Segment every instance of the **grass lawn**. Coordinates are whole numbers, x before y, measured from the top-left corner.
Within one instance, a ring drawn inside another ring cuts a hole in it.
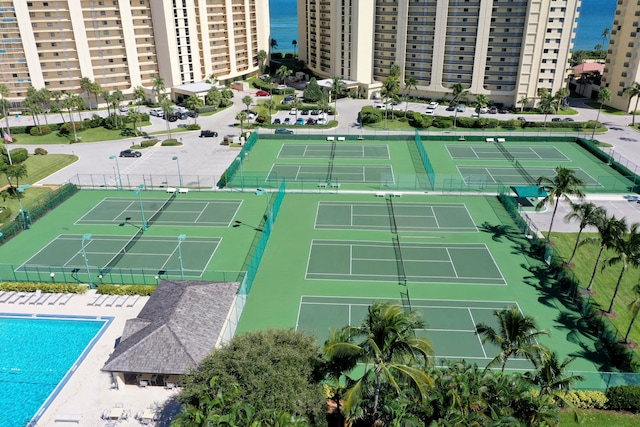
[[[115,130],[110,130],[100,127],[96,128],[91,128],[78,132],[77,135],[80,138],[81,142],[94,142],[125,139],[133,136],[125,130],[131,131],[130,127],[124,130],[119,129]],[[26,134],[20,134],[16,135],[16,142],[21,144],[38,145],[61,144],[67,144],[71,142],[73,138],[73,135],[67,136],[60,135],[56,132],[49,133],[51,134],[40,136],[33,136]],[[144,122],[143,126],[150,125],[150,122]]]
[[[502,127],[481,129],[483,128],[466,128],[458,127],[456,130],[460,132],[485,132],[490,131],[498,133],[505,132],[512,132],[516,131],[528,133],[551,132],[582,133],[589,131],[586,129],[564,128],[555,127],[553,128],[549,127],[545,128],[539,127],[511,128],[506,128]],[[386,122],[386,129],[384,120],[377,123],[364,125],[364,128],[371,130],[400,130],[404,131],[411,130],[416,130],[406,121],[397,119],[393,120],[389,118]],[[451,131],[453,127],[448,128],[428,127],[430,128],[420,129],[422,131],[436,132]],[[608,131],[607,126],[601,126],[596,129],[596,134]]]
[[[28,176],[20,180],[20,184],[33,184],[69,165],[77,161],[78,157],[74,155],[57,154],[39,155],[38,156],[30,154],[28,158],[24,163],[27,169]],[[4,174],[0,174],[0,187],[4,186],[7,182],[6,176]]]
[[[559,425],[562,427],[569,426],[592,426],[607,427],[611,426],[620,427],[634,427],[640,425],[640,415],[611,411],[587,410],[583,410],[579,412],[580,419],[581,423],[576,423],[573,418],[573,414],[568,411],[562,411]]]
[[[605,113],[609,114],[623,116],[628,114],[626,112],[606,105],[602,105],[602,112]],[[589,101],[585,102],[585,104],[592,108],[596,110],[600,108],[600,103],[593,101]]]
[[[613,310],[614,315],[610,319],[618,330],[623,339],[632,319],[630,310],[627,306],[637,297],[632,290],[633,286],[638,282],[638,276],[640,269],[629,266],[624,276],[617,295]],[[608,310],[621,268],[620,263],[603,269],[606,260],[616,256],[615,251],[607,250],[603,254],[593,287],[594,294],[590,296],[602,310]],[[599,245],[584,245],[579,248],[573,261],[574,266],[572,270],[584,287],[587,287],[593,270],[599,249]],[[553,233],[552,238],[555,248],[564,259],[569,259],[574,246],[577,233]],[[640,344],[640,318],[634,325],[630,335],[630,340]],[[583,233],[581,239],[589,237],[597,237],[598,233]]]
[[[53,190],[49,187],[30,187],[24,191],[21,195],[20,200],[24,209],[28,211],[28,206],[35,200],[43,196],[47,193]],[[0,205],[10,208],[12,213],[10,219],[14,218],[19,214],[20,204],[17,197],[11,197],[4,200],[0,197]]]

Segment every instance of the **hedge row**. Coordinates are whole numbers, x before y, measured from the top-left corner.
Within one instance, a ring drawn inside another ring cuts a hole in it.
[[[97,289],[97,294],[112,295],[133,295],[150,296],[155,290],[157,286],[145,285],[108,285],[99,285]]]
[[[13,291],[16,292],[35,292],[37,289],[44,293],[68,293],[83,294],[88,290],[88,286],[72,283],[41,283],[19,282],[0,282],[0,290],[7,292]]]

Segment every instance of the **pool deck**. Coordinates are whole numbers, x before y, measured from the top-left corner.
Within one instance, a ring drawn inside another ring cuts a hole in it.
[[[127,385],[118,389],[111,389],[111,375],[100,370],[113,350],[116,339],[120,337],[127,319],[135,318],[150,297],[143,297],[137,300],[132,307],[110,307],[89,305],[96,291],[91,290],[82,295],[75,295],[65,304],[38,304],[0,303],[0,313],[19,313],[57,315],[108,316],[114,319],[50,405],[44,412],[36,425],[40,427],[49,426],[61,426],[101,427],[108,423],[100,418],[104,411],[122,403],[125,410],[131,410],[130,419],[117,422],[118,427],[135,426],[141,425],[133,416],[151,406],[162,407],[177,394],[177,389],[167,390],[162,387],[149,387],[143,388],[133,385]],[[179,406],[174,404],[167,407],[163,413],[163,420],[149,425],[162,426],[170,424],[166,416],[179,410]],[[61,421],[62,418],[77,418],[79,422]]]

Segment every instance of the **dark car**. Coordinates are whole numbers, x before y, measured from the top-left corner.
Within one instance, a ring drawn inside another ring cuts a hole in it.
[[[446,109],[446,111],[455,111],[456,107],[455,105],[449,105]]]
[[[120,152],[119,157],[141,157],[142,153],[138,151],[129,149],[128,149]]]
[[[273,122],[273,124],[281,124],[281,119],[279,118],[275,118]]]
[[[312,118],[308,118],[310,119],[307,119],[306,124],[309,125],[316,125],[317,121]]]
[[[275,134],[292,134],[294,133],[293,130],[288,129],[284,128],[278,128],[275,130]]]
[[[311,111],[311,115],[319,115],[319,111],[318,109],[314,109]]]
[[[562,120],[562,119],[558,117],[555,117],[550,120],[553,122],[561,122]]]
[[[527,121],[526,118],[519,116],[521,117],[517,117],[517,121],[518,120],[524,123],[525,122]]]
[[[309,115],[309,109],[305,108],[303,110],[302,108],[301,115]]]
[[[564,118],[564,122],[572,122],[576,121],[572,118],[566,117],[568,118]]]
[[[199,137],[217,137],[218,135],[218,133],[214,131],[210,130],[202,130]]]
[[[502,108],[497,111],[501,114],[505,114],[509,113],[509,110],[504,108]]]
[[[497,107],[493,106],[495,107],[491,107],[489,111],[489,114],[497,114],[498,112],[498,111]]]

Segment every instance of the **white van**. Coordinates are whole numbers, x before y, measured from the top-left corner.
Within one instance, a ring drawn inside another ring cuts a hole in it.
[[[150,108],[149,114],[153,116],[160,117],[160,118],[164,117],[164,113],[162,109],[160,108],[152,108],[151,110]]]

